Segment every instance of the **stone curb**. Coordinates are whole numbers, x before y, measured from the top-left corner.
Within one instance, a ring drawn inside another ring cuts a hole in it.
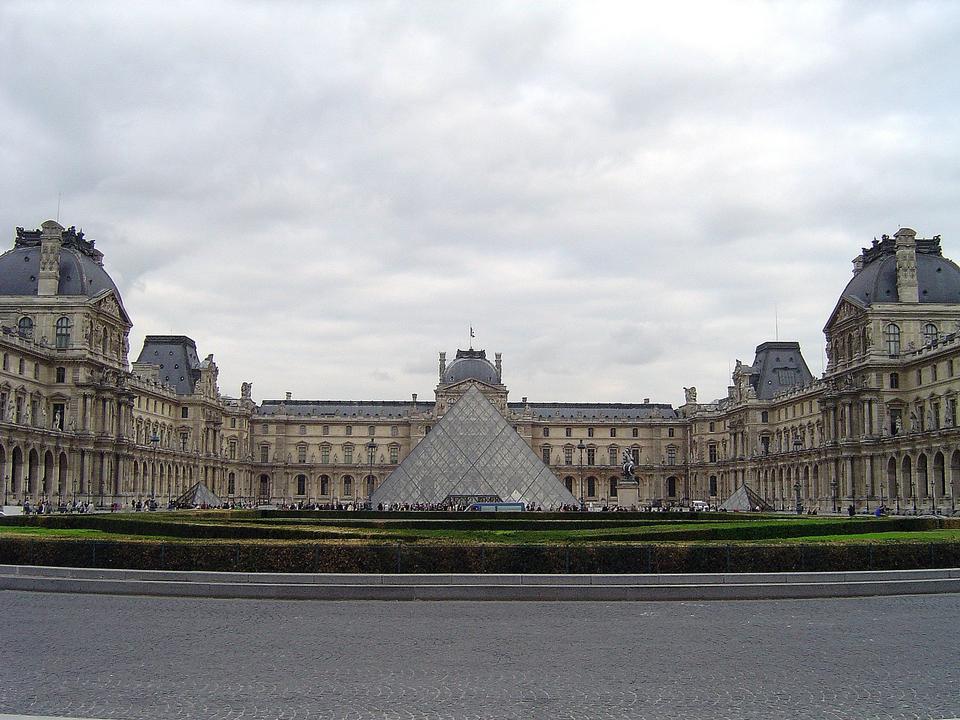
[[[853,597],[960,592],[960,569],[807,573],[661,575],[422,575],[268,574],[101,569],[0,565],[0,590],[177,597],[247,599],[382,600],[506,600],[552,601],[569,600],[627,601],[650,600],[728,600]]]

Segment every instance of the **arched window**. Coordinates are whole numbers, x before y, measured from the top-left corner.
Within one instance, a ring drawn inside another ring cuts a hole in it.
[[[61,317],[57,319],[55,326],[55,336],[56,348],[61,349],[69,348],[70,343],[70,334],[71,326],[69,318],[65,317]]]
[[[296,476],[296,484],[297,482],[296,494],[301,496],[306,494],[306,476],[302,474]]]
[[[587,480],[587,497],[596,497],[596,478],[590,476]]]
[[[347,497],[352,496],[353,492],[352,484],[353,480],[351,476],[348,475],[343,478],[342,483],[343,492],[343,496]]]
[[[937,343],[939,335],[937,326],[933,323],[929,323],[924,326],[923,333],[923,337],[925,345],[933,345]]]
[[[29,338],[33,336],[33,331],[34,325],[33,320],[29,317],[24,316],[19,319],[18,324],[18,331],[20,336]]]
[[[228,476],[228,495],[232,495],[235,494],[235,473],[230,472]]]
[[[329,476],[325,475],[320,475],[320,495],[325,496],[329,495],[330,485],[330,480]]]
[[[608,493],[610,497],[617,497],[618,493],[617,483],[618,485],[618,479],[612,476],[609,480],[609,493]]]
[[[667,489],[666,487],[668,497],[675,497],[677,493],[676,492],[676,478],[672,476],[667,479]]]
[[[888,355],[893,356],[900,354],[900,328],[896,324],[890,323],[885,327],[884,332],[886,347]]]
[[[573,488],[574,478],[570,476],[564,477],[564,484],[568,492],[573,492]]]

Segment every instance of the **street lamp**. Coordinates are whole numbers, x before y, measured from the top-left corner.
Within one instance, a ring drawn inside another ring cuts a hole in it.
[[[368,452],[369,468],[369,474],[367,480],[368,496],[367,501],[368,509],[372,510],[372,496],[374,480],[373,471],[373,466],[376,452],[378,445],[371,439],[366,446]]]
[[[586,447],[581,438],[576,448],[579,450],[579,464],[580,486],[580,512],[584,511],[585,507],[584,498],[583,469],[583,453]]]
[[[838,482],[836,478],[833,478],[830,483],[832,491],[833,511],[835,515],[838,511],[837,506],[837,494]]]
[[[880,506],[882,511],[885,511],[885,497],[884,486],[885,482],[881,477],[880,484],[881,503]]]

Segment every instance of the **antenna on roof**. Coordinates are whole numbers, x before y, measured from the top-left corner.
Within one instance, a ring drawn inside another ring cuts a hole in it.
[[[58,191],[58,200],[56,218],[56,220],[59,224],[60,211],[61,207],[62,191]]]

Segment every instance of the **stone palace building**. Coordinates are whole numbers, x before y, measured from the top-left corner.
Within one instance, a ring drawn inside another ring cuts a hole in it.
[[[36,230],[17,229],[14,247],[0,257],[0,470],[5,504],[45,498],[125,505],[150,497],[166,502],[200,481],[227,502],[365,503],[465,392],[477,388],[572,497],[596,505],[617,505],[623,454],[631,455],[643,505],[681,505],[700,499],[716,505],[745,483],[776,508],[871,509],[882,503],[903,510],[953,510],[960,490],[960,436],[957,407],[960,379],[960,267],[942,256],[940,238],[921,239],[909,228],[875,242],[854,259],[854,273],[825,325],[828,365],[822,378],[813,378],[796,342],[763,342],[750,365],[737,361],[727,397],[702,404],[691,387],[681,407],[658,403],[582,403],[509,401],[500,353],[491,361],[483,350],[458,350],[453,358],[440,352],[435,397],[402,401],[277,399],[254,403],[249,382],[233,398],[220,393],[213,354],[201,360],[194,340],[184,336],[149,336],[132,363],[127,340],[133,323],[92,239],[49,220]]]

